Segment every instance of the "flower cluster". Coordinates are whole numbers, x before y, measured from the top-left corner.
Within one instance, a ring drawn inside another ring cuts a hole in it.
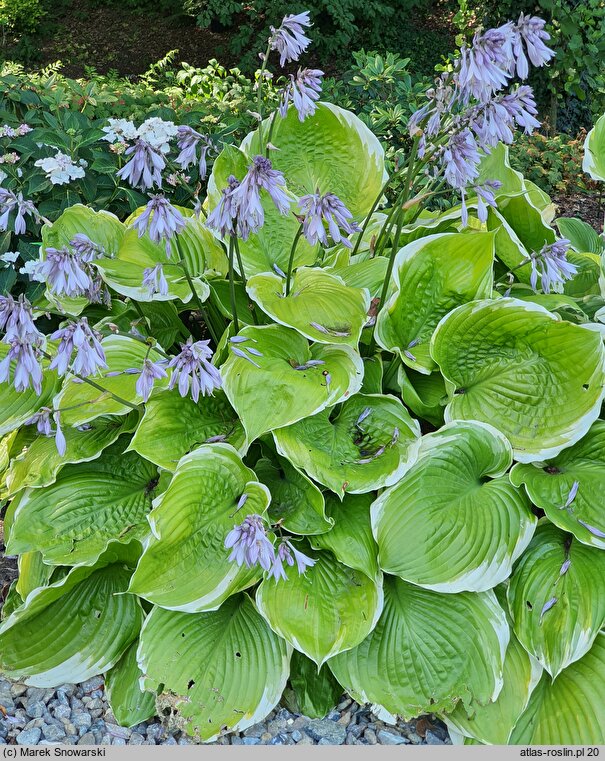
[[[249,568],[258,565],[277,581],[281,578],[287,580],[284,564],[291,567],[296,563],[299,574],[304,574],[307,568],[314,566],[316,561],[297,550],[291,542],[287,540],[280,542],[276,551],[273,543],[267,533],[267,529],[262,517],[257,514],[249,514],[240,525],[234,526],[225,539],[225,547],[232,550],[229,558],[229,562],[234,562],[240,567],[244,565]],[[242,495],[238,503],[238,510],[245,504],[247,495]]]
[[[31,127],[25,123],[18,125],[18,128],[13,128],[6,124],[0,127],[0,138],[8,137],[9,138],[14,138],[23,136],[28,133],[32,131]]]
[[[291,81],[283,90],[281,102],[279,108],[281,116],[285,118],[290,101],[295,105],[300,122],[304,121],[307,116],[312,116],[316,110],[316,102],[320,96],[322,84],[323,71],[312,69],[299,69],[296,77],[290,76]]]
[[[185,344],[181,344],[181,352],[170,360],[168,367],[173,369],[169,385],[170,390],[178,386],[179,393],[185,398],[190,391],[194,402],[198,401],[200,393],[205,396],[213,394],[214,390],[221,387],[222,381],[219,370],[209,362],[213,353],[209,346],[210,341],[206,340],[194,342],[191,336]]]
[[[287,62],[298,61],[301,53],[305,52],[311,41],[304,33],[303,27],[311,27],[309,12],[304,12],[299,14],[288,14],[283,20],[279,28],[271,27],[270,48],[278,52],[280,56],[280,65],[283,67]]]
[[[5,231],[9,229],[9,221],[10,215],[14,212],[13,230],[16,235],[23,235],[26,231],[26,216],[31,216],[39,223],[42,219],[40,215],[32,202],[24,199],[21,192],[16,193],[0,187],[0,231]]]
[[[530,285],[536,291],[539,277],[543,292],[548,294],[552,291],[562,293],[565,281],[571,279],[577,272],[577,267],[566,259],[570,243],[568,239],[561,239],[552,244],[546,245],[538,252],[532,252],[529,259],[531,267]]]
[[[10,382],[11,370],[13,370],[13,383],[16,391],[24,391],[31,386],[37,394],[41,394],[43,377],[40,362],[42,349],[45,342],[44,335],[35,327],[31,303],[22,295],[17,301],[10,295],[0,297],[0,328],[5,334],[2,340],[3,344],[8,344],[9,348],[7,353],[0,363],[0,383]]]
[[[58,151],[54,156],[35,161],[34,165],[41,168],[45,173],[47,177],[53,185],[60,185],[67,184],[76,179],[82,179],[85,175],[86,162],[81,160],[76,164],[69,155]]]
[[[328,247],[328,241],[324,224],[327,223],[330,234],[334,243],[341,243],[346,247],[351,248],[352,246],[349,240],[340,233],[344,232],[347,236],[362,229],[352,220],[352,214],[335,194],[329,193],[322,195],[317,189],[315,193],[301,197],[298,203],[301,213],[304,217],[303,226],[303,232],[307,240],[311,245],[315,245],[319,242]]]
[[[63,376],[69,369],[76,375],[86,377],[96,374],[99,370],[107,367],[105,355],[98,336],[90,328],[86,317],[82,317],[78,322],[72,323],[67,326],[52,333],[51,340],[60,340],[57,352],[50,365],[50,369],[56,369],[59,376]],[[72,362],[74,351],[75,356]]]
[[[171,238],[185,229],[186,221],[182,214],[162,195],[154,195],[148,203],[145,209],[135,221],[132,226],[138,231],[139,238],[143,236],[147,231],[152,242],[159,243],[164,239],[167,258],[171,256]]]
[[[43,407],[29,419],[25,421],[25,425],[35,425],[39,434],[49,437],[54,434],[56,447],[60,456],[64,456],[66,449],[66,440],[61,427],[60,420],[60,412],[53,412],[49,407]],[[51,420],[51,414],[55,423],[55,430],[53,430]]]

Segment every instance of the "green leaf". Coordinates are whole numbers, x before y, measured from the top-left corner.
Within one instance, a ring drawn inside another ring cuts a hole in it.
[[[503,662],[510,635],[504,612],[491,591],[482,593],[441,594],[413,586],[395,577],[386,576],[384,586],[385,601],[382,614],[375,628],[359,646],[330,660],[329,667],[348,693],[359,703],[374,703],[388,711],[409,720],[425,713],[451,711],[460,700],[469,709],[496,699],[502,688]]]
[[[491,426],[473,421],[468,422],[456,421],[424,437],[418,461],[394,487],[383,492],[372,505],[372,526],[379,548],[379,564],[383,570],[414,584],[440,592],[486,591],[508,578],[514,562],[528,546],[537,524],[525,494],[510,484],[506,473],[512,462],[511,448],[506,438]]]
[[[601,745],[605,743],[605,634],[599,634],[589,652],[567,668],[553,682],[545,672],[537,688],[533,692],[527,709],[520,719],[510,738],[510,744],[521,745]]]
[[[595,422],[588,432],[579,442],[564,450],[556,458],[545,463],[516,464],[510,473],[511,482],[518,486],[524,484],[531,501],[545,512],[550,521],[564,531],[570,532],[583,544],[605,549],[605,505],[602,500],[605,489],[605,422],[600,420]],[[568,499],[576,482],[578,483],[577,492],[568,506]]]
[[[528,252],[539,252],[545,244],[553,244],[557,238],[555,232],[544,220],[540,211],[528,198],[524,191],[519,194],[508,198],[505,204],[500,204],[498,208],[498,214],[505,219],[518,237]]]
[[[353,263],[334,269],[333,274],[339,276],[344,282],[348,286],[352,288],[362,288],[368,290],[372,298],[379,297],[386,274],[388,263],[388,258],[383,256],[375,256],[377,257]]]
[[[475,301],[457,308],[442,320],[432,337],[431,354],[440,367],[452,394],[445,413],[446,422],[454,420],[477,420],[490,423],[506,435],[513,447],[515,459],[521,462],[531,462],[552,457],[584,436],[599,413],[605,390],[605,351],[600,334],[581,326],[562,321],[538,305],[510,298],[504,298],[493,301]]]
[[[95,211],[90,207],[77,203],[67,208],[52,225],[46,224],[42,227],[42,250],[51,247],[59,249],[68,246],[70,242],[78,232],[87,235],[93,243],[103,247],[106,256],[111,257],[116,256],[126,229],[123,223],[113,214],[105,210]]]
[[[258,274],[249,279],[246,288],[249,295],[272,319],[284,326],[293,328],[312,341],[330,344],[348,344],[356,348],[367,319],[367,314],[370,304],[370,297],[367,289],[349,288],[341,278],[320,269],[301,268],[294,274],[289,295],[285,293],[286,281],[275,273]]]
[[[154,716],[156,711],[155,700],[155,693],[141,690],[139,682],[142,676],[136,657],[138,640],[130,645],[121,658],[106,674],[105,683],[107,698],[112,712],[120,726],[131,727]]]
[[[215,609],[231,595],[254,584],[260,577],[260,569],[241,567],[229,560],[230,551],[223,545],[227,534],[249,514],[264,514],[271,497],[266,487],[257,481],[254,473],[244,465],[237,453],[230,445],[220,443],[201,446],[180,459],[169,487],[156,501],[148,518],[152,531],[132,579],[129,591],[167,609],[184,611],[189,613]],[[248,495],[244,514],[238,513],[237,504],[243,493]]]
[[[248,343],[239,344],[240,350],[250,345],[263,356],[252,356],[250,361],[231,354],[221,368],[224,391],[242,421],[249,443],[268,431],[288,425],[319,412],[356,393],[362,382],[363,364],[359,355],[350,346],[314,345],[310,347],[306,339],[295,331],[274,324],[260,327],[244,327],[239,334],[249,339]],[[323,364],[302,370],[294,369],[306,364],[310,359],[320,360]]]
[[[503,664],[503,688],[495,701],[483,706],[475,704],[469,715],[460,702],[453,711],[443,717],[449,729],[481,743],[500,745],[507,745],[512,731],[520,717],[527,707],[531,695],[541,678],[543,670],[536,660],[528,654],[512,633]],[[504,586],[496,590],[499,602],[506,605]]]
[[[158,697],[158,707],[168,709],[179,718],[187,733],[199,740],[208,741],[216,738],[224,727],[229,731],[241,731],[263,719],[277,704],[287,681],[291,648],[271,631],[247,595],[243,594],[228,598],[218,611],[189,614],[154,608],[144,624],[137,656],[140,669],[145,674],[146,686],[164,685]]]
[[[240,451],[245,451],[245,434],[237,416],[222,392],[218,391],[212,396],[201,396],[196,404],[190,397],[181,397],[176,389],[161,392],[153,395],[145,406],[145,413],[128,448],[169,471],[174,471],[181,457],[213,437],[224,436],[224,440]]]
[[[58,453],[54,437],[38,436],[20,452],[15,452],[6,478],[8,494],[13,495],[23,488],[41,488],[53,483],[62,467],[67,464],[85,462],[95,459],[123,433],[133,430],[138,420],[138,414],[134,411],[125,417],[101,417],[79,428],[64,428],[66,448],[63,457]]]
[[[516,566],[510,582],[508,598],[515,634],[523,645],[554,678],[571,663],[579,659],[588,651],[599,631],[605,623],[605,592],[602,581],[605,577],[605,554],[599,550],[585,546],[545,520],[540,524],[529,547]]]
[[[123,415],[131,411],[132,407],[114,399],[112,393],[131,404],[140,404],[142,400],[135,391],[138,374],[123,374],[107,377],[107,373],[122,372],[129,369],[142,368],[145,357],[155,362],[163,359],[163,355],[145,345],[145,343],[120,335],[111,335],[101,341],[105,354],[108,367],[104,374],[91,378],[107,391],[102,392],[86,383],[76,382],[69,373],[65,378],[62,390],[55,399],[55,407],[66,408],[61,414],[61,420],[64,425],[81,425],[105,415]],[[168,387],[168,378],[155,381],[155,389],[159,390]]]
[[[584,154],[582,167],[583,171],[587,173],[595,180],[605,181],[605,113],[597,121],[594,126],[587,134],[584,144]]]
[[[11,368],[10,382],[0,383],[0,436],[7,434],[21,426],[44,406],[52,407],[52,399],[57,389],[58,383],[56,371],[48,371],[48,362],[43,362],[43,370],[42,390],[40,395],[31,387],[24,391],[16,391],[12,381],[14,377],[14,361]],[[10,349],[7,343],[0,343],[0,361],[6,357]]]
[[[285,458],[275,457],[274,461],[262,457],[254,466],[258,479],[267,486],[271,494],[271,503],[269,509],[269,515],[272,523],[282,522],[285,529],[294,533],[307,535],[324,533],[332,527],[333,522],[325,516],[325,506],[323,494],[312,481],[294,467]]]
[[[273,433],[278,451],[297,467],[302,469],[311,477],[342,497],[347,493],[364,493],[396,483],[416,460],[419,444],[420,427],[397,398],[387,395],[368,395],[356,394],[334,413],[326,410]]]
[[[115,563],[98,568],[81,566],[74,568],[67,576],[49,586],[39,588],[29,595],[26,602],[4,621],[0,628],[0,670],[11,678],[36,687],[54,687],[65,682],[78,683],[112,667],[119,659],[128,646],[138,635],[142,621],[142,613],[139,602],[131,595],[122,594],[127,587],[131,571],[122,564]]]
[[[342,501],[331,495],[327,495],[326,502],[329,516],[334,522],[333,528],[326,533],[309,538],[314,549],[330,550],[338,561],[349,567],[360,571],[370,578],[379,579],[380,573],[377,560],[378,548],[373,536],[370,515],[370,508],[373,498],[370,493],[360,495],[346,495]]]
[[[256,597],[259,610],[274,631],[315,662],[318,667],[335,655],[356,646],[372,631],[381,612],[383,603],[382,580],[372,580],[364,574],[339,563],[330,552],[312,552],[302,545],[300,550],[315,559],[317,563],[300,576],[296,568],[285,566],[287,580],[265,579],[258,589]]]
[[[22,553],[18,559],[18,565],[19,575],[16,586],[17,591],[23,600],[34,590],[47,585],[55,569],[52,566],[44,564],[42,553],[35,551]]]
[[[352,213],[357,222],[367,215],[387,178],[384,166],[384,151],[378,139],[356,115],[349,111],[329,103],[321,102],[313,115],[300,122],[295,108],[291,107],[284,119],[276,113],[271,141],[279,150],[270,153],[274,168],[283,172],[287,180],[289,190],[299,196],[318,191],[323,194],[328,192],[335,193]],[[245,138],[240,148],[251,155],[262,153],[258,141],[258,130]],[[267,119],[264,124],[264,134],[266,138],[268,123]]]
[[[477,180],[478,185],[486,182],[497,180],[502,184],[498,189],[496,194],[498,197],[511,195],[522,192],[525,189],[523,177],[521,173],[511,168],[509,160],[509,147],[501,142],[482,157],[479,167],[479,176]]]
[[[426,375],[402,366],[398,369],[397,381],[400,388],[403,402],[416,415],[426,420],[437,428],[444,424],[444,409],[447,402],[447,395],[444,378],[439,371]]]
[[[493,285],[494,233],[443,233],[422,238],[407,245],[399,251],[396,257],[393,274],[394,291],[384,308],[379,313],[376,324],[376,340],[384,349],[398,354],[404,363],[419,372],[427,374],[435,370],[436,366],[429,353],[429,341],[438,322],[455,307],[474,299],[490,297]]]
[[[293,651],[290,669],[290,681],[295,699],[295,711],[311,718],[324,718],[332,708],[336,706],[343,692],[342,688],[325,664],[319,671],[313,661],[297,651]]]
[[[168,291],[165,295],[155,294],[151,295],[148,288],[142,284],[146,267],[119,259],[103,261],[97,265],[99,272],[108,286],[121,295],[142,303],[167,302],[177,299],[187,304],[193,297],[190,287],[181,268],[169,262],[163,264],[163,272],[168,284]],[[210,293],[208,285],[197,278],[194,282],[196,290],[202,301],[206,300]],[[154,267],[151,263],[148,267]]]
[[[97,459],[62,468],[55,482],[44,489],[29,489],[19,492],[8,545],[15,554],[34,550],[42,553],[45,562],[55,565],[93,564],[112,540],[123,543],[144,537],[150,531],[146,519],[158,480],[157,467],[133,453],[123,453],[126,440],[119,440]]]
[[[578,253],[584,253],[588,252],[596,254],[600,254],[603,250],[604,246],[603,240],[595,230],[587,223],[580,219],[562,217],[557,220],[557,225],[562,236],[570,240],[571,247]]]

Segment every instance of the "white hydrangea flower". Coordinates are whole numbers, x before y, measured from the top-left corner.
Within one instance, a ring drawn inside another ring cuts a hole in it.
[[[13,263],[17,260],[20,255],[18,251],[13,252],[9,251],[0,256],[0,260],[6,263]]]
[[[39,260],[30,260],[25,262],[24,266],[19,269],[20,274],[27,275],[32,281],[41,282],[45,282],[44,276],[40,273],[40,269],[43,265],[43,261]]]
[[[70,156],[58,151],[55,156],[37,160],[34,165],[41,168],[53,185],[58,185],[67,184],[71,181],[85,176],[85,170],[73,162]]]
[[[130,140],[134,140],[137,136],[137,129],[132,121],[125,119],[121,119],[109,118],[108,121],[109,126],[103,127],[102,131],[106,133],[101,139],[105,140],[111,143],[122,142]]]
[[[168,153],[170,149],[169,143],[177,134],[178,128],[173,122],[165,121],[158,117],[153,117],[144,121],[137,130],[137,136],[148,143],[157,150],[163,153]]]

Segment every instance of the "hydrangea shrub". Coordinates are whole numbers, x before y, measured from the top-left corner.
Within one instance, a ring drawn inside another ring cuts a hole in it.
[[[459,742],[593,745],[605,742],[605,509],[605,424],[600,417],[605,388],[601,246],[577,220],[560,220],[558,236],[549,197],[509,166],[507,150],[518,127],[530,133],[537,125],[533,93],[522,80],[553,57],[541,19],[523,17],[480,33],[439,79],[410,123],[411,150],[393,174],[386,173],[383,146],[355,114],[320,100],[322,71],[302,69],[286,85],[276,112],[258,115],[258,126],[238,147],[226,146],[215,158],[205,194],[183,174],[193,164],[203,179],[212,139],[188,125],[111,119],[102,136],[123,159],[117,178],[149,200],[125,219],[75,203],[50,224],[17,184],[0,189],[0,225],[7,233],[3,265],[15,266],[11,240],[41,226],[40,254],[24,269],[40,287],[33,300],[17,293],[0,296],[0,495],[6,504],[7,553],[19,555],[19,577],[5,602],[0,633],[1,673],[44,688],[104,673],[114,715],[125,726],[165,712],[202,742],[253,725],[274,709],[288,683],[302,708],[321,716],[342,689],[388,718],[437,712]],[[287,16],[269,39],[259,83],[274,51],[282,64],[298,60],[308,46],[309,13]],[[90,170],[57,153],[41,167],[56,184],[68,184]],[[605,155],[602,119],[587,139],[586,168],[598,180]],[[190,193],[191,206],[175,206],[161,190],[168,176]],[[432,200],[445,193],[455,198],[448,211],[436,211]]]

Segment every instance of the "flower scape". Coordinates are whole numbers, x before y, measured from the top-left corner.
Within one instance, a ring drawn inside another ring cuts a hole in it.
[[[129,217],[68,202],[52,222],[22,182],[28,142],[47,144],[28,124],[4,125],[0,223],[5,240],[0,272],[17,268],[31,283],[0,295],[0,485],[7,554],[19,556],[19,577],[4,603],[0,628],[0,673],[34,687],[53,687],[105,675],[112,712],[125,727],[146,720],[168,703],[189,735],[203,742],[255,725],[277,706],[285,689],[312,690],[329,705],[334,689],[394,720],[432,712],[446,722],[454,742],[497,744],[605,744],[605,420],[600,418],[605,390],[605,292],[601,256],[582,245],[582,224],[557,226],[549,196],[509,165],[508,148],[520,131],[529,134],[539,126],[529,71],[547,66],[554,56],[543,19],[524,15],[497,28],[478,30],[445,67],[408,123],[408,148],[389,172],[382,144],[355,114],[321,99],[324,73],[300,63],[312,40],[310,13],[287,15],[270,34],[257,83],[260,103],[269,63],[288,68],[275,112],[257,114],[257,127],[236,147],[198,125],[109,118],[96,139],[120,160],[113,195],[145,199]],[[70,184],[89,181],[95,168],[50,145],[47,157],[34,161],[45,181],[67,195]],[[605,115],[586,138],[585,167],[595,181],[605,181]],[[176,204],[166,187],[179,187],[189,203]]]

